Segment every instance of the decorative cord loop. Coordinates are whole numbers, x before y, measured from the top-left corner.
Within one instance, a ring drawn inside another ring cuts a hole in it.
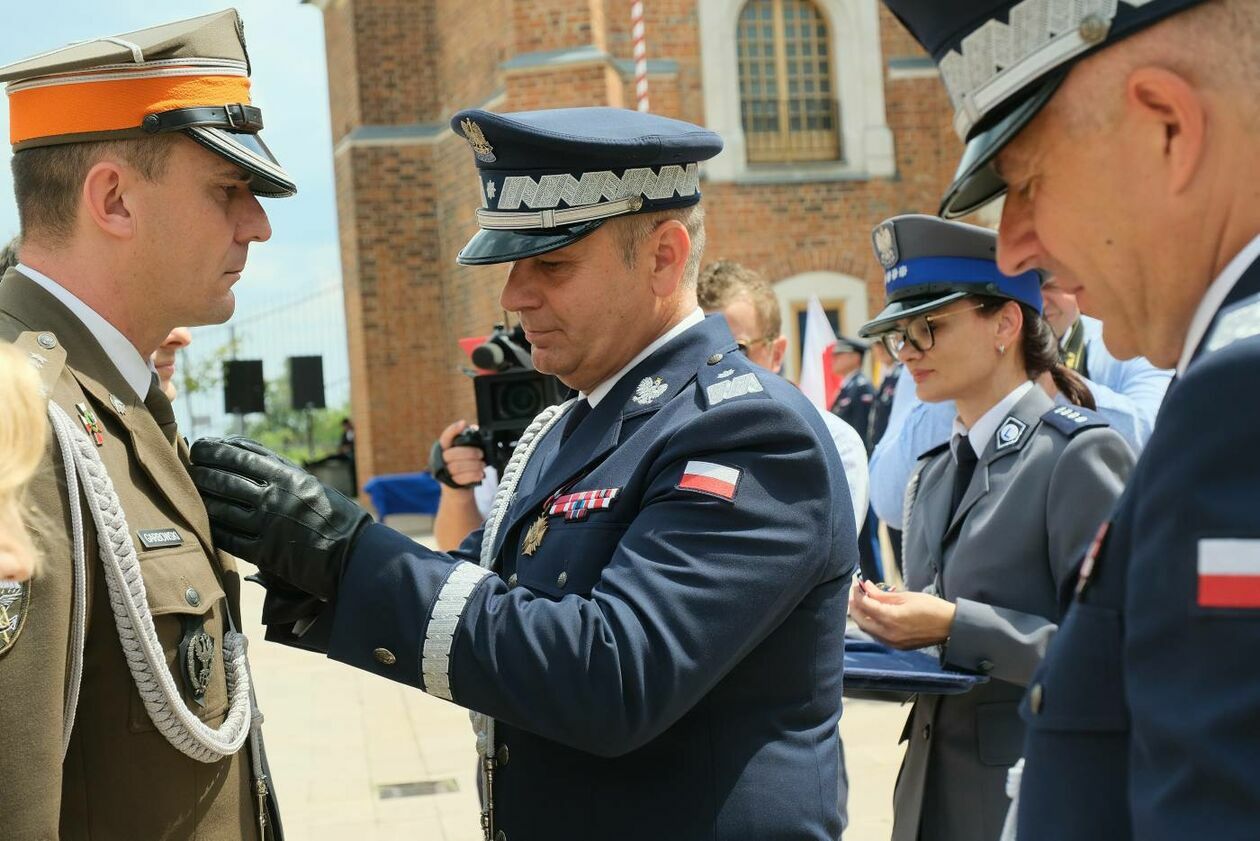
[[[178,750],[196,760],[210,764],[237,752],[250,734],[253,715],[245,636],[225,629],[223,644],[227,687],[230,703],[227,716],[219,729],[210,728],[188,708],[166,664],[165,650],[155,631],[136,551],[118,495],[94,445],[71,421],[65,410],[50,400],[48,413],[66,464],[75,547],[76,607],[72,639],[79,645],[72,649],[72,676],[81,676],[83,616],[86,600],[80,597],[86,562],[77,485],[71,478],[71,463],[76,470],[97,529],[99,552],[104,567],[110,603],[123,651],[137,689],[148,714],[158,731]],[[67,701],[68,714],[65,740],[68,745],[78,693],[78,679],[74,680]]]

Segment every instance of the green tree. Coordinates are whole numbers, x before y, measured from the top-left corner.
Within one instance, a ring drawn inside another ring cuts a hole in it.
[[[287,378],[268,381],[265,386],[266,413],[245,422],[245,435],[298,463],[322,457],[336,452],[341,437],[341,420],[349,415],[349,406],[344,406],[309,410],[295,410],[291,408],[289,384]]]

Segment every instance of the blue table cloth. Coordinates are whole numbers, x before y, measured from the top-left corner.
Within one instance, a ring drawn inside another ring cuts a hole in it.
[[[371,499],[378,516],[382,519],[388,515],[405,513],[435,515],[437,510],[440,496],[440,485],[427,471],[414,473],[388,474],[373,477],[364,486],[364,490]]]

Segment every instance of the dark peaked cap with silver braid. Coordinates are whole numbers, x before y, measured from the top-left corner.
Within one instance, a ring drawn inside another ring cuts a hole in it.
[[[480,230],[465,246],[458,256],[459,263],[474,265],[508,262],[563,248],[595,230],[611,217],[691,206],[700,201],[699,163],[721,152],[722,140],[716,133],[690,123],[620,108],[588,107],[499,114],[481,110],[460,111],[451,120],[452,131],[466,139],[475,155],[483,207],[476,212]]]
[[[1005,193],[1006,185],[993,166],[994,157],[1048,102],[1075,62],[1177,12],[1198,4],[1201,0],[963,0],[883,0],[936,62],[955,109],[954,128],[967,145],[954,179],[943,200],[939,213],[949,219],[964,216]]]

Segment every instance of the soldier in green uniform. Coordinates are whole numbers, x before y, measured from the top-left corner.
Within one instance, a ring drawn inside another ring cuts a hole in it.
[[[12,342],[38,370],[49,401],[50,444],[29,492],[26,520],[43,560],[43,573],[28,583],[0,582],[7,623],[0,630],[0,723],[5,771],[0,790],[0,836],[22,839],[280,839],[240,628],[238,576],[230,558],[213,550],[206,512],[186,471],[187,449],[148,358],[174,326],[225,322],[250,244],[270,238],[269,222],[257,196],[291,196],[296,187],[258,137],[262,114],[249,104],[249,67],[240,20],[232,10],[122,35],[78,43],[0,69],[9,96],[15,191],[22,227],[20,262],[0,281],[0,341]]]

